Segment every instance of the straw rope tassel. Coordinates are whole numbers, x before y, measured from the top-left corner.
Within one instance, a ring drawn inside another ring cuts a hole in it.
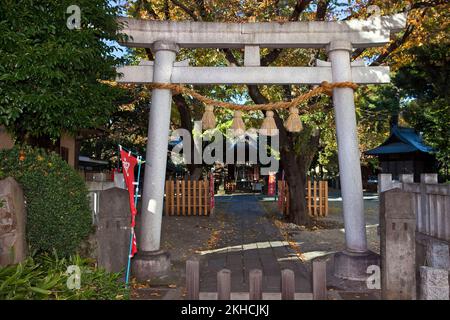
[[[214,114],[214,106],[210,105],[208,105],[205,107],[205,111],[202,117],[202,125],[205,130],[212,129],[214,129],[216,126],[216,120]]]
[[[278,129],[276,125],[275,121],[273,117],[274,116],[274,112],[272,111],[268,111],[267,110],[265,119],[264,119],[260,129],[260,133],[264,135],[270,136],[274,136],[278,133]]]
[[[297,107],[290,107],[289,110],[290,113],[288,118],[285,123],[285,128],[290,132],[299,132],[303,130],[303,126],[299,115],[299,111]]]
[[[244,134],[245,130],[245,125],[242,119],[242,112],[238,110],[234,111],[233,121],[231,127],[232,130],[234,130],[234,135],[239,136]]]

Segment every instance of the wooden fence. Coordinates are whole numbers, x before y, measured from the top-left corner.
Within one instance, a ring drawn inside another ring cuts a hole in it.
[[[313,260],[313,266],[312,285],[313,293],[297,293],[295,286],[295,275],[293,271],[289,269],[285,269],[281,271],[281,293],[263,292],[263,272],[259,269],[254,269],[249,272],[249,292],[231,292],[231,271],[227,269],[220,270],[217,274],[217,292],[200,292],[200,273],[198,260],[188,260],[186,263],[186,287],[188,300],[313,300],[327,300],[326,260]]]
[[[437,174],[421,174],[421,183],[413,183],[413,174],[406,174],[400,175],[399,181],[392,181],[392,174],[380,174],[378,177],[378,187],[380,193],[394,188],[399,188],[404,191],[413,193],[414,197],[414,203],[413,208],[416,219],[416,231],[431,237],[450,242],[450,184],[438,184]]]
[[[306,199],[308,212],[311,217],[324,217],[328,215],[328,181],[312,181],[309,179],[307,180],[306,195]],[[288,185],[286,181],[278,181],[278,203],[280,211],[287,215],[289,211],[289,189]]]
[[[214,194],[211,194],[210,185],[210,181],[206,178],[203,180],[166,180],[165,187],[165,192],[164,211],[166,215],[173,216],[206,216],[210,215],[213,209],[213,200]]]

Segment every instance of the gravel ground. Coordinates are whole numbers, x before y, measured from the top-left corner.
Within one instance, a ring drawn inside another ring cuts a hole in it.
[[[310,260],[316,257],[326,255],[326,254],[345,249],[345,240],[344,223],[342,211],[342,199],[339,193],[335,192],[330,192],[329,199],[329,213],[327,217],[319,219],[317,227],[310,229],[306,229],[293,224],[283,222],[279,213],[276,202],[264,201],[263,204],[269,215],[274,219],[279,220],[278,224],[282,231],[287,232],[291,239],[296,242],[304,256],[305,260]],[[378,211],[379,203],[377,194],[365,194],[364,206],[365,210],[366,228],[369,249],[375,252],[380,253],[379,236],[377,235],[378,217]]]

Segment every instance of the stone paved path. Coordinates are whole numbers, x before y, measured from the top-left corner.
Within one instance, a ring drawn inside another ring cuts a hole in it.
[[[236,292],[248,292],[248,274],[251,269],[257,268],[263,270],[263,292],[280,292],[281,278],[281,270],[288,268],[295,272],[296,292],[311,292],[310,277],[305,265],[299,260],[293,249],[291,249],[271,220],[265,217],[265,211],[260,202],[263,198],[256,195],[233,195],[216,197],[216,210],[224,212],[233,225],[232,230],[221,235],[217,249],[203,252],[201,257],[200,274],[201,281],[200,290],[206,292],[215,292],[217,287],[216,274],[221,268],[227,268],[231,270],[231,291]]]

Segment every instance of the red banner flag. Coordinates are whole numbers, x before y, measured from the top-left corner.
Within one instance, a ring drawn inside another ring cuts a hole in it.
[[[132,218],[131,223],[131,227],[134,228],[135,226],[135,217],[137,213],[137,210],[135,206],[135,187],[134,180],[135,182],[134,173],[134,169],[138,162],[138,159],[131,155],[132,154],[121,149],[120,151],[122,164],[122,167],[125,184],[127,187],[129,193],[129,197],[130,209]],[[131,255],[132,257],[137,252],[136,239],[135,235],[133,230],[132,250]]]

